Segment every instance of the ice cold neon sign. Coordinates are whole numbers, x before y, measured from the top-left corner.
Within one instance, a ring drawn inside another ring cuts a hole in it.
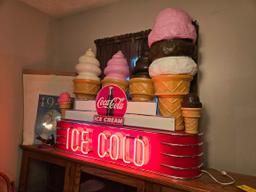
[[[201,135],[196,134],[192,135],[181,133],[166,132],[155,130],[151,130],[139,128],[120,126],[111,126],[82,122],[74,122],[66,120],[58,121],[56,143],[56,148],[73,154],[73,157],[83,161],[89,161],[92,159],[97,160],[94,163],[109,167],[112,167],[112,164],[117,164],[113,168],[117,169],[121,168],[129,172],[131,168],[135,168],[135,170],[144,170],[159,174],[176,178],[193,178],[199,176],[201,173],[200,168],[202,165],[203,160],[202,155],[203,149],[201,145],[202,139]]]
[[[93,141],[92,138],[93,131],[89,129],[83,128],[67,128],[66,137],[66,150],[70,150],[74,152],[79,152],[85,155],[93,151],[93,150],[97,150],[98,157],[102,159],[108,157],[112,160],[121,160],[125,163],[128,164],[132,163],[136,166],[140,167],[148,163],[149,157],[149,140],[145,137],[131,137],[123,134],[119,132],[113,133],[108,132],[110,131],[106,131],[100,132],[97,136],[97,141]],[[97,142],[96,149],[93,149],[92,142]]]

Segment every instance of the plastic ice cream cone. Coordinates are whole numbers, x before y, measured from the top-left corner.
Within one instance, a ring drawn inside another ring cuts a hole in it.
[[[80,57],[79,58],[79,62],[76,66],[76,70],[78,74],[78,75],[74,80],[74,92],[76,96],[77,99],[86,100],[91,100],[95,99],[97,93],[100,88],[100,80],[99,76],[101,73],[100,64],[95,55],[93,51],[89,48],[85,53],[85,54]]]
[[[68,92],[64,92],[60,94],[58,98],[59,109],[60,109],[62,119],[63,118],[65,118],[65,112],[66,110],[71,108],[71,98],[69,93]]]
[[[201,115],[201,108],[182,108],[182,116],[184,117],[185,127],[185,132],[188,133],[193,134],[197,134],[198,132],[198,127],[199,119]]]
[[[61,117],[64,118],[65,116],[65,112],[66,110],[71,108],[71,102],[62,102],[60,103],[59,104],[60,111],[61,113]]]
[[[128,81],[126,80],[129,75],[129,66],[127,60],[122,52],[123,51],[117,51],[107,63],[107,65],[104,70],[105,77],[104,78],[101,82],[103,87],[107,85],[114,85],[118,86],[124,90],[125,92],[128,87]]]
[[[140,77],[134,77],[136,78],[132,78],[129,82],[129,91],[131,95],[132,99],[132,101],[148,101],[152,100],[153,96],[154,96],[154,92],[153,83],[151,79],[150,78]]]
[[[190,83],[194,76],[190,75],[159,75],[152,78],[152,79],[154,83],[155,93],[159,98],[159,103],[158,107],[161,115],[167,117],[174,117],[175,119],[175,130],[184,130],[184,125],[182,116],[181,111],[181,105],[184,94],[185,95],[189,93]]]
[[[190,83],[193,78],[193,76],[191,75],[157,75],[159,76],[152,77],[152,79],[154,83],[155,91],[155,95],[159,96],[164,95],[185,95],[189,93]]]
[[[96,80],[82,79],[74,79],[74,92],[76,96],[77,99],[86,100],[91,100],[95,99],[97,93],[100,88],[100,81]]]
[[[114,85],[113,84],[118,86],[125,91],[126,91],[126,90],[128,87],[128,82],[123,80],[111,79],[104,79],[100,82],[102,83],[102,87],[106,86],[107,85],[112,85],[110,84]]]
[[[158,106],[159,110],[161,116],[168,117],[174,117],[175,119],[175,130],[184,130],[184,126],[183,119],[181,112],[181,105],[183,96],[179,95],[174,95],[170,96],[160,96],[159,98],[159,102]]]

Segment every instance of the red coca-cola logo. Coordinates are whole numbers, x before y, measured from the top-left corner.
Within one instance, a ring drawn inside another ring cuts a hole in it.
[[[127,104],[127,100],[125,92],[119,87],[115,85],[107,85],[109,86],[104,86],[98,93],[96,99],[96,108],[97,112],[99,115],[108,116],[124,116],[125,112],[126,114]]]

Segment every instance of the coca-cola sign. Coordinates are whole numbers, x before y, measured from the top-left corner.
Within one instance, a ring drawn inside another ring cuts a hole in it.
[[[96,99],[96,109],[98,114],[104,116],[117,116],[122,117],[126,113],[127,105],[127,100],[125,92],[119,87],[115,85],[106,85],[108,86],[104,86],[98,93]]]

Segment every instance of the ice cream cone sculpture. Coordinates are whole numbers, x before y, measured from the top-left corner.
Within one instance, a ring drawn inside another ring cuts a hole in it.
[[[99,61],[96,59],[95,55],[91,49],[88,49],[84,55],[79,58],[79,64],[76,65],[76,69],[78,73],[78,75],[74,80],[74,92],[76,96],[77,99],[86,100],[96,99],[95,98],[97,93],[100,88],[100,78],[98,77],[101,73]]]
[[[126,59],[121,51],[118,51],[117,53],[113,55],[111,59],[107,62],[107,66],[104,70],[105,77],[101,82],[103,87],[107,85],[113,84],[118,86],[124,90],[125,92],[128,87],[128,81],[126,80],[129,75],[129,68],[128,63]]]
[[[128,86],[128,82],[125,80],[109,79],[104,79],[100,82],[102,83],[102,87],[109,85],[116,85],[118,86],[125,91],[127,90]]]
[[[132,98],[132,101],[151,101],[154,95],[154,89],[152,80],[149,78],[142,77],[138,77],[136,78],[132,78],[129,82],[129,91]]]
[[[175,130],[184,130],[184,126],[183,119],[181,112],[181,105],[184,95],[188,94],[190,86],[190,82],[194,76],[190,75],[159,75],[152,78],[153,82],[154,82],[155,94],[159,99],[159,106],[158,104],[160,115],[167,117],[174,117],[175,119]]]
[[[61,117],[64,118],[65,118],[65,112],[66,110],[71,108],[71,98],[69,93],[65,92],[63,93],[61,93],[58,98],[58,102],[61,114]]]
[[[149,73],[154,83],[155,94],[159,99],[159,106],[160,115],[168,117],[175,117],[175,130],[184,130],[184,124],[181,109],[181,104],[184,96],[189,93],[190,83],[193,78],[193,76],[197,71],[197,65],[191,57],[194,57],[195,43],[197,36],[195,28],[192,23],[192,18],[183,10],[172,8],[166,8],[160,12],[156,18],[153,28],[148,37],[148,44],[150,48],[150,58],[152,62],[149,67]]]
[[[151,47],[153,43],[158,42],[162,40],[183,39],[189,39],[193,41],[194,42],[196,41],[197,35],[196,30],[192,23],[192,19],[190,15],[184,11],[180,9],[174,8],[166,8],[162,10],[161,10],[157,16],[155,20],[154,25],[148,37],[148,43],[149,47]]]
[[[148,56],[148,52],[146,52],[137,60],[136,65],[133,71],[131,80],[129,82],[129,92],[132,98],[132,101],[151,101],[154,95],[154,90],[153,83],[150,77],[149,76],[148,68],[150,63]]]
[[[95,99],[97,93],[100,87],[100,81],[95,80],[83,79],[74,79],[74,92],[76,96],[77,99],[86,100],[91,100]]]
[[[182,104],[182,116],[184,117],[185,127],[185,132],[191,134],[197,134],[199,130],[199,121],[201,114],[202,105],[199,100],[198,96],[197,96],[193,94],[190,94],[186,96],[185,97]]]
[[[201,114],[201,108],[182,108],[182,116],[184,117],[185,127],[185,132],[188,133],[193,134],[197,134],[198,132],[199,125],[199,121]]]

